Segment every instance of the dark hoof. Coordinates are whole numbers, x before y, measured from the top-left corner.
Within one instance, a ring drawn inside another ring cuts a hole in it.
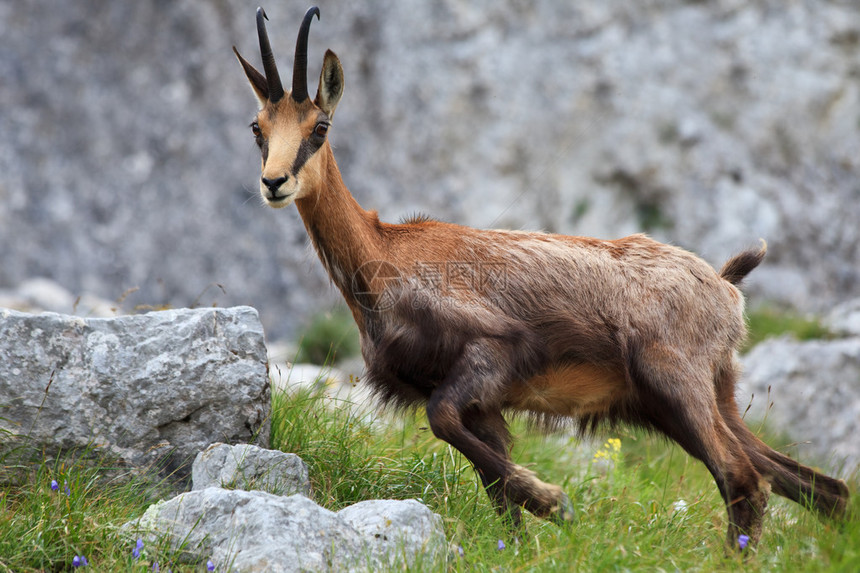
[[[575,509],[569,498],[566,494],[562,493],[559,503],[558,508],[553,511],[549,516],[549,520],[560,526],[572,523],[575,518]]]

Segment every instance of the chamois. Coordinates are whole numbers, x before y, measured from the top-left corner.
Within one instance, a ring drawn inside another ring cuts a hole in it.
[[[301,23],[295,51],[291,92],[282,87],[260,7],[256,19],[264,73],[260,73],[234,49],[260,106],[250,129],[262,154],[260,191],[265,204],[278,209],[295,203],[311,242],[334,285],[340,290],[358,326],[367,379],[383,402],[402,408],[425,406],[433,434],[460,450],[473,465],[497,510],[519,528],[522,509],[563,524],[573,517],[574,507],[560,487],[540,481],[533,472],[512,462],[509,451],[512,441],[503,413],[523,413],[549,428],[572,419],[582,432],[590,432],[607,423],[625,422],[664,434],[706,465],[716,482],[728,512],[727,544],[737,550],[739,534],[758,542],[769,494],[773,491],[830,517],[843,516],[849,496],[846,485],[776,452],[757,438],[743,423],[733,396],[739,369],[735,351],[746,334],[743,296],[736,285],[764,259],[766,245],[732,257],[719,272],[690,252],[637,235],[611,240],[523,231],[479,230],[420,217],[397,224],[382,223],[375,212],[362,209],[344,184],[326,136],[344,89],[344,73],[339,59],[330,49],[324,56],[316,97],[311,101],[307,88],[307,42],[311,20],[321,12],[312,6]]]

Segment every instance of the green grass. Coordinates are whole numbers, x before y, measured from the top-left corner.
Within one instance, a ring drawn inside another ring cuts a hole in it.
[[[468,462],[449,446],[434,438],[422,413],[382,419],[351,411],[345,404],[306,391],[273,396],[271,447],[299,454],[310,466],[314,500],[334,511],[361,500],[383,498],[418,499],[442,516],[447,537],[454,550],[439,571],[734,571],[860,571],[860,503],[854,497],[852,519],[841,525],[825,524],[797,506],[773,496],[761,545],[743,561],[724,552],[725,510],[712,479],[702,465],[665,441],[633,431],[615,432],[618,450],[610,443],[582,443],[570,437],[531,435],[520,421],[512,425],[518,440],[513,453],[515,461],[536,471],[543,480],[561,485],[576,505],[579,520],[565,529],[526,515],[527,533],[517,545],[495,513]],[[163,547],[146,547],[144,559],[132,559],[133,543],[119,532],[120,525],[142,514],[158,492],[133,480],[110,480],[108,468],[69,456],[63,462],[37,462],[4,486],[0,498],[0,571],[68,571],[74,555],[86,555],[92,571],[148,571],[155,560],[164,565],[174,559]],[[51,491],[51,479],[59,482],[59,491]],[[64,482],[69,483],[70,496],[63,494]],[[682,499],[687,509],[677,510]],[[498,550],[500,538],[507,546]]]
[[[0,572],[15,571],[69,571],[76,556],[83,555],[89,563],[88,570],[109,571],[147,571],[152,561],[169,562],[174,558],[161,547],[145,547],[143,560],[135,560],[131,554],[135,543],[122,534],[120,527],[129,520],[137,517],[164,492],[163,484],[127,478],[119,469],[96,462],[89,451],[78,455],[67,455],[53,461],[42,458],[28,465],[32,457],[18,450],[14,456],[6,455],[0,459],[0,554]]]

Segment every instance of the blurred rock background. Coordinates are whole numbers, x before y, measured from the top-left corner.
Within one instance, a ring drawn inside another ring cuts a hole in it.
[[[770,249],[765,264],[751,275],[746,289],[752,304],[783,304],[801,311],[821,311],[860,293],[860,4],[852,0],[634,0],[555,2],[434,0],[321,2],[322,19],[311,26],[310,75],[313,82],[327,47],[343,60],[347,85],[331,138],[345,180],[361,204],[391,221],[417,210],[470,226],[536,229],[609,238],[642,231],[695,251],[717,266],[733,253],[766,238]],[[295,209],[273,211],[258,201],[259,156],[248,128],[256,104],[230,48],[235,44],[253,63],[259,61],[252,3],[235,0],[116,1],[98,0],[0,0],[0,290],[13,302],[20,286],[42,278],[70,293],[61,306],[72,306],[84,294],[128,312],[138,306],[251,305],[257,308],[270,339],[292,336],[306,317],[338,300],[311,250]],[[267,4],[271,40],[283,74],[288,78],[297,26],[309,0]]]

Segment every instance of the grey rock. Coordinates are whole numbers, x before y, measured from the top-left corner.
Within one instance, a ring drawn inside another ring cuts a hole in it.
[[[34,278],[25,281],[18,287],[17,291],[35,307],[45,311],[71,314],[71,311],[75,304],[75,296],[56,282],[43,278]]]
[[[127,525],[127,531],[151,537],[166,537],[174,549],[184,548],[183,558],[190,562],[212,560],[217,567],[239,572],[350,571],[377,571],[389,558],[383,554],[389,547],[378,542],[373,527],[360,531],[339,515],[323,508],[301,495],[277,496],[263,492],[208,488],[190,492],[151,506],[137,522]],[[427,536],[435,543],[441,542],[441,549],[425,545],[397,546],[398,556],[420,564],[427,570],[439,565],[417,555],[426,552],[434,556],[445,549],[445,539],[440,530]],[[388,514],[397,519],[398,512],[389,509]],[[411,507],[411,515],[418,515]],[[396,532],[388,530],[395,537]]]
[[[371,547],[376,569],[400,569],[404,564],[409,568],[429,569],[435,564],[441,563],[447,553],[447,545],[441,517],[416,500],[370,500],[354,504],[338,512],[338,516],[366,536]]]
[[[183,558],[192,562],[211,560],[220,568],[241,572],[262,571],[282,572],[293,571],[348,570],[360,560],[364,549],[361,536],[332,512],[323,508],[301,495],[283,497],[257,491],[226,490],[218,488],[208,488],[183,494],[152,506],[144,513],[137,526],[138,530],[167,538],[174,549],[185,546]]]
[[[263,331],[256,311],[248,306],[228,309],[181,309],[107,319],[86,319],[50,313],[32,315],[0,308],[0,404],[6,405],[0,417],[0,429],[22,436],[32,445],[48,452],[75,450],[118,461],[143,471],[158,468],[180,481],[188,477],[194,456],[214,441],[267,443],[270,396]]]
[[[309,77],[316,77],[326,47],[342,57],[347,86],[331,136],[341,171],[360,203],[390,222],[418,209],[444,220],[480,226],[539,229],[609,238],[642,230],[697,251],[718,266],[732,253],[764,237],[771,246],[767,260],[748,280],[751,295],[790,303],[805,311],[826,308],[860,291],[859,129],[860,3],[843,0],[786,3],[780,0],[691,2],[687,0],[523,3],[519,0],[478,3],[411,0],[385,3],[385,18],[379,17],[379,1],[360,0],[326,8],[310,34]],[[10,0],[0,1],[0,78],[0,242],[4,250],[0,287],[9,289],[34,276],[50,276],[75,296],[86,291],[112,301],[134,286],[125,304],[254,304],[271,337],[289,336],[309,314],[339,298],[308,249],[305,231],[294,209],[275,212],[261,207],[256,198],[260,159],[246,127],[256,104],[229,46],[234,43],[254,64],[259,61],[252,6],[239,0],[152,3],[67,0],[59,11],[54,0],[30,0],[25,11]],[[289,70],[297,26],[308,2],[291,0],[269,9],[272,46],[283,70]]]
[[[297,493],[309,496],[311,492],[308,467],[298,455],[270,450],[247,444],[230,445],[221,443],[216,443],[199,453],[195,459],[192,468],[192,490],[198,490],[214,487],[248,490],[259,490],[278,495],[289,495]]]
[[[856,298],[838,305],[831,310],[823,319],[823,323],[830,331],[839,336],[849,336],[860,337],[860,298]]]
[[[797,449],[801,458],[811,458],[817,462],[837,468],[843,464],[845,476],[860,465],[860,441],[856,438],[860,432],[860,337],[832,340],[798,341],[785,337],[765,341],[757,345],[743,359],[745,373],[739,386],[738,401],[742,410],[754,394],[747,420],[766,420],[772,426],[798,441]]]

